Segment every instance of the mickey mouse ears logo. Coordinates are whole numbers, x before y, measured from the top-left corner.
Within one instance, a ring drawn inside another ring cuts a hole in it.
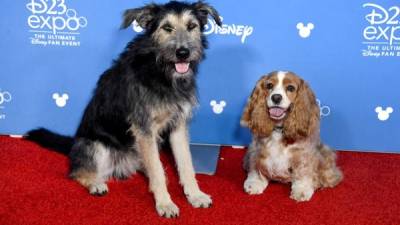
[[[68,94],[64,93],[61,95],[58,93],[53,93],[52,97],[55,101],[56,105],[61,108],[66,106],[67,102],[67,101],[69,98]]]
[[[390,114],[394,111],[392,107],[386,107],[385,111],[381,106],[377,106],[375,109],[375,111],[377,114],[378,119],[381,121],[385,121],[389,119],[390,118]]]
[[[314,28],[314,24],[312,23],[307,23],[306,27],[302,22],[299,22],[296,26],[296,27],[299,31],[299,33],[300,37],[304,38],[308,38],[311,34],[311,30],[315,29]]]
[[[217,102],[216,100],[211,100],[210,103],[210,107],[211,105],[212,109],[215,114],[221,114],[223,111],[225,106],[227,105],[225,101],[223,100],[218,103]]]

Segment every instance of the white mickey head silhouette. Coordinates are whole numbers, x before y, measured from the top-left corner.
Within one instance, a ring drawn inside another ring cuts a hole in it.
[[[134,31],[139,33],[143,31],[144,29],[140,26],[136,20],[134,20],[132,24],[133,29]]]
[[[312,23],[308,23],[307,26],[304,26],[304,24],[300,22],[296,25],[296,27],[299,31],[299,35],[303,38],[306,38],[310,36],[312,28],[313,30],[314,28],[314,24]]]
[[[211,100],[213,101],[210,101],[210,106],[211,104],[214,113],[216,114],[220,114],[223,112],[225,105],[226,107],[226,102],[222,100],[223,101],[218,102],[220,103],[218,105],[217,102],[215,100]]]
[[[394,111],[392,107],[386,107],[385,111],[381,106],[379,106],[375,108],[375,113],[376,111],[379,120],[384,121],[388,120],[390,116],[390,114]]]
[[[55,101],[56,105],[61,108],[62,107],[64,107],[66,105],[67,101],[69,98],[68,94],[65,93],[60,96],[59,93],[53,93],[53,95],[52,96]]]

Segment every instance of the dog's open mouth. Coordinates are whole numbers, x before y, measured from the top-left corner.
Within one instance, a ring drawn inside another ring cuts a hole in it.
[[[286,114],[286,109],[279,107],[270,107],[269,110],[269,114],[272,119],[278,120],[283,119]]]
[[[184,74],[188,72],[190,63],[188,62],[179,62],[175,63],[175,70],[180,74]]]

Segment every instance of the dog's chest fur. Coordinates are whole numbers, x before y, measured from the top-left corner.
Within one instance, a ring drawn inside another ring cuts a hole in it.
[[[290,182],[290,168],[291,154],[289,146],[284,146],[281,141],[282,137],[282,133],[278,131],[274,131],[270,137],[265,140],[264,144],[260,150],[260,158],[259,165],[262,172],[270,179],[277,180],[283,182]]]
[[[157,107],[154,107],[157,109],[152,112],[151,118],[152,116],[153,125],[152,125],[156,132],[160,132],[164,130],[166,127],[173,126],[179,121],[184,121],[188,118],[190,117],[192,106],[192,104],[188,102],[183,102],[185,103],[169,104],[163,104]]]

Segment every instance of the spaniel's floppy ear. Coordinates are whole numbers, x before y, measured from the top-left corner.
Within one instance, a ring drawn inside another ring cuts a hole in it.
[[[154,4],[149,4],[145,6],[140,8],[130,9],[126,10],[123,15],[123,22],[120,29],[124,29],[128,27],[136,20],[139,26],[145,29],[149,28],[152,23],[152,21],[154,21],[156,14],[160,11],[161,7],[159,5],[152,3]]]
[[[248,101],[241,118],[240,124],[247,127],[251,130],[254,135],[261,137],[265,137],[270,136],[273,130],[274,126],[274,122],[270,118],[267,111],[268,111],[266,101],[268,94],[266,87],[266,82],[269,76],[263,76],[257,83],[251,95],[248,99]]]
[[[222,22],[218,12],[217,11],[217,10],[208,4],[202,1],[198,1],[198,2],[192,4],[197,14],[200,21],[202,27],[207,24],[208,16],[209,15],[213,18],[218,26],[222,26]]]
[[[287,119],[284,122],[284,131],[285,139],[289,141],[296,141],[296,140],[308,137],[319,129],[320,114],[320,110],[317,104],[316,99],[314,94],[309,87],[307,83],[303,80],[301,80],[297,95]]]

